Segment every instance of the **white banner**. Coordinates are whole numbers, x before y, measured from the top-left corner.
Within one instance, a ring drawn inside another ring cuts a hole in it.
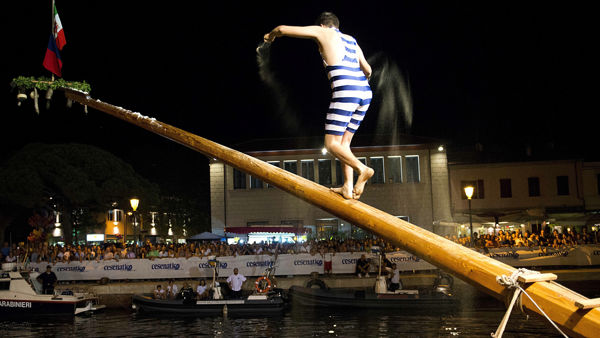
[[[54,265],[52,270],[56,273],[59,280],[98,280],[105,277],[116,280],[125,279],[155,279],[212,277],[212,269],[207,258],[192,257],[188,259],[182,258],[164,258],[152,260],[146,259],[129,259],[101,261],[73,261],[69,263],[58,263]],[[233,268],[238,268],[239,272],[246,276],[261,276],[267,267],[275,267],[275,275],[308,275],[314,272],[323,273],[324,261],[321,255],[299,254],[281,254],[276,257],[267,255],[228,257],[218,257],[220,277],[227,276],[233,273]],[[387,253],[388,259],[399,266],[403,270],[424,270],[435,269],[435,267],[415,256],[404,252]],[[336,253],[332,260],[332,272],[338,274],[349,274],[355,272],[356,262],[363,253]],[[33,269],[44,271],[47,263],[30,264]],[[373,254],[365,254],[372,262],[374,268],[377,256]]]
[[[212,269],[207,258],[192,257],[188,259],[183,258],[141,259],[129,259],[102,261],[75,261],[68,263],[58,263],[52,267],[59,280],[98,280],[104,277],[115,280],[128,279],[156,279],[212,277]],[[268,255],[228,257],[218,257],[220,278],[232,274],[234,268],[238,268],[240,273],[246,276],[261,276],[267,267],[275,267],[275,275],[308,275],[314,272],[323,273],[324,263],[321,255],[299,254],[281,254],[276,257]],[[600,265],[600,245],[583,245],[578,247],[558,250],[549,249],[545,251],[522,248],[512,250],[508,248],[491,249],[486,255],[515,267],[570,266],[581,266]],[[377,255],[369,253],[336,253],[332,260],[332,272],[336,274],[350,274],[355,272],[356,262],[362,254],[371,259],[373,272],[375,270]],[[436,270],[436,267],[414,255],[404,252],[393,252],[386,255],[391,262],[397,264],[401,271]],[[39,271],[45,271],[46,263],[37,263],[30,266]]]

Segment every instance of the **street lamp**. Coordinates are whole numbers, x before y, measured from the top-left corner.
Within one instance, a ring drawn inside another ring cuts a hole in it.
[[[111,216],[113,225],[113,233],[114,235],[118,235],[120,231],[118,226],[119,224],[119,212],[120,210],[116,208],[116,204],[115,207],[115,208],[110,211],[109,209],[109,215]]]
[[[134,232],[136,232],[136,218],[135,213],[139,205],[139,199],[136,197],[134,197],[130,199],[130,204],[133,210],[133,222]],[[125,235],[125,244],[127,242]]]
[[[55,228],[53,232],[53,237],[61,237],[62,235],[61,225],[60,218],[60,212],[55,212]]]
[[[468,199],[469,214],[470,234],[470,240],[472,247],[473,245],[473,236],[472,217],[471,201],[474,191],[474,187],[472,186],[467,186],[465,187],[464,188],[464,192]]]
[[[130,203],[132,208],[134,212],[137,210],[139,203],[139,199],[135,197],[134,197],[130,199]]]

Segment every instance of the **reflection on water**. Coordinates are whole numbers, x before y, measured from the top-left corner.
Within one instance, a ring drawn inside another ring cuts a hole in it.
[[[255,337],[400,337],[489,337],[491,332],[495,331],[505,311],[497,301],[489,299],[482,302],[470,303],[451,313],[436,312],[431,309],[407,313],[402,311],[341,309],[316,309],[291,306],[279,316],[248,318],[225,318],[221,317],[203,318],[168,316],[148,316],[122,310],[109,310],[89,316],[66,319],[56,318],[48,318],[0,320],[0,336],[7,337],[153,337],[178,336]],[[559,337],[552,326],[543,319],[533,317],[528,320],[519,311],[514,311],[507,326],[504,337]]]

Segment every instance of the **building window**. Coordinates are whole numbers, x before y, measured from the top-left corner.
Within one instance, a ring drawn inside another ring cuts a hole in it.
[[[385,183],[384,161],[384,157],[371,157],[370,160],[371,168],[373,168],[374,172],[374,174],[371,179],[371,183],[377,184],[381,184]]]
[[[568,176],[557,176],[557,194],[565,196],[565,195],[569,195],[569,183]]]
[[[260,226],[269,225],[269,222],[267,221],[251,221],[246,223],[248,227],[253,227]]]
[[[297,227],[299,228],[303,226],[303,220],[299,220],[295,219],[297,220],[281,220],[280,224],[283,225],[287,225]]]
[[[267,161],[267,163],[277,167],[280,167],[280,162],[278,161]],[[267,183],[267,188],[273,188],[274,186],[270,184]]]
[[[461,181],[461,183],[460,187],[462,199],[467,199],[467,197],[465,193],[464,188],[468,186],[473,186],[474,188],[472,199],[483,199],[484,197],[484,181],[482,180],[475,180],[473,181]]]
[[[420,156],[416,155],[405,156],[406,170],[406,182],[412,183],[416,183],[420,182],[420,174],[419,157]]]
[[[529,196],[532,197],[540,196],[540,184],[539,177],[528,177],[528,182]]]
[[[503,198],[511,198],[512,196],[512,192],[511,179],[500,179],[500,197]]]
[[[336,159],[335,162],[336,167],[335,171],[336,177],[336,184],[338,185],[342,185],[343,183],[343,178],[342,165],[340,161]]]
[[[250,177],[250,188],[253,189],[262,189],[263,187],[263,181],[255,177],[251,176]]]
[[[235,168],[233,168],[234,188],[235,189],[246,189],[246,174],[243,172]]]
[[[401,156],[388,156],[388,165],[389,175],[390,175],[389,179],[391,183],[402,183],[402,160]]]
[[[398,218],[407,222],[410,222],[410,217],[408,216],[395,216]]]
[[[297,174],[297,161],[293,160],[288,160],[290,161],[284,161],[284,170],[285,170],[294,174]]]
[[[302,177],[303,177],[309,180],[314,181],[314,160],[310,159],[312,160],[301,160],[301,165]]]
[[[331,159],[319,159],[318,162],[319,184],[324,185],[331,185],[332,183],[331,163]]]

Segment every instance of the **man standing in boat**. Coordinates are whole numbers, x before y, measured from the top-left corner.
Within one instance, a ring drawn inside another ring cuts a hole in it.
[[[400,278],[400,272],[397,266],[398,265],[394,263],[391,268],[390,271],[390,278],[389,291],[394,292],[398,290],[402,289],[402,284]]]
[[[239,273],[238,268],[234,268],[234,271],[232,275],[231,275],[227,278],[227,282],[229,286],[232,291],[232,298],[241,298],[242,296],[242,288],[243,284],[246,280],[246,277]]]
[[[45,294],[52,294],[54,293],[54,289],[57,283],[57,277],[55,273],[51,270],[52,266],[51,265],[47,265],[47,267],[46,272],[42,273],[36,279],[42,283],[42,293]]]
[[[325,148],[343,163],[344,183],[342,187],[331,189],[347,199],[359,199],[363,192],[365,184],[374,173],[373,169],[360,162],[351,151],[350,144],[353,137],[364,117],[372,99],[372,92],[368,82],[372,72],[371,67],[366,60],[360,47],[352,36],[342,33],[339,29],[339,19],[332,12],[323,12],[317,20],[316,25],[308,26],[278,26],[264,36],[265,43],[271,43],[277,38],[283,36],[298,38],[312,39],[317,43],[331,84],[332,96],[325,122]],[[353,171],[359,174],[355,185],[353,182]]]

